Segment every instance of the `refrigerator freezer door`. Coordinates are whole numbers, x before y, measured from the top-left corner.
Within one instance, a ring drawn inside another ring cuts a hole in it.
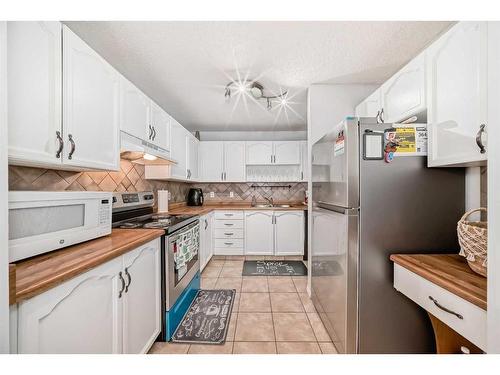
[[[312,217],[312,296],[313,302],[333,342],[340,353],[356,353],[357,349],[357,274],[358,252],[358,215],[356,210],[338,208],[337,211],[314,207]]]
[[[312,163],[313,201],[318,202],[322,202],[331,205],[350,208],[359,206],[359,164],[358,159],[359,139],[358,120],[353,118],[348,118],[333,128],[331,132],[326,135],[313,145],[312,152]]]

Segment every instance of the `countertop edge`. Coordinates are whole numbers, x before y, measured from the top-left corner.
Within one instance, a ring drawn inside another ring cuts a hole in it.
[[[10,294],[15,298],[11,298],[9,302],[10,306],[34,297],[61,284],[66,281],[86,272],[126,253],[144,244],[162,236],[165,231],[154,229],[147,232],[133,240],[121,246],[115,248],[102,254],[96,256],[91,259],[82,261],[78,266],[74,266],[54,274],[41,282],[34,283],[19,290],[15,281],[14,288],[10,287]],[[14,264],[12,273],[16,274],[17,265]],[[92,240],[90,241],[99,241],[103,237]]]
[[[432,270],[426,269],[414,262],[408,255],[423,255],[421,254],[390,254],[390,260],[399,265],[450,292],[484,310],[487,310],[487,302],[466,292],[456,284],[454,284],[445,278],[436,273],[432,272]],[[432,254],[435,255],[451,255],[449,254]]]

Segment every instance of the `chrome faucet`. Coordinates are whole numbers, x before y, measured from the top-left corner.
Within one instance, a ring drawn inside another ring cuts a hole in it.
[[[264,197],[264,199],[268,202],[270,206],[274,206],[273,198],[272,197],[268,198],[269,197]]]

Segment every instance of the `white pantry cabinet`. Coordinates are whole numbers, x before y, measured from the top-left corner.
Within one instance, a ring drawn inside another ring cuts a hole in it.
[[[361,117],[375,117],[379,116],[382,109],[381,90],[379,88],[359,104],[356,106],[355,111],[356,116]]]
[[[380,87],[384,121],[388,123],[399,122],[405,120],[426,110],[425,69],[426,69],[425,60],[425,51],[415,58]]]
[[[62,138],[61,109],[62,103],[62,26],[60,22],[7,22],[7,54],[8,132],[9,162],[15,164],[38,166],[48,166],[61,165],[62,161],[59,142]]]
[[[427,72],[428,124],[429,142],[428,163],[429,167],[444,166],[471,166],[485,163],[487,159],[487,141],[486,137],[487,127],[487,67],[487,22],[459,22],[427,49]],[[481,152],[480,142],[484,145],[484,153]]]
[[[153,344],[161,329],[161,273],[159,244],[158,240],[129,252],[123,256],[124,274],[126,285],[123,295],[123,353],[127,354],[146,353]]]
[[[119,293],[121,286],[119,275],[122,269],[122,258],[117,258],[74,278],[44,293],[22,302],[18,306],[18,353],[23,354],[95,354],[122,353],[122,301]]]
[[[245,211],[245,255],[274,255],[274,220],[273,211],[268,210],[266,211]]]
[[[304,224],[304,211],[274,211],[274,255],[302,255],[304,250],[304,233],[305,229]]]
[[[207,182],[244,182],[246,179],[245,156],[245,142],[241,141],[201,141],[199,145],[200,173],[200,180]]]
[[[50,290],[18,304],[17,316],[18,332],[18,353],[50,353],[54,354],[75,353],[143,353],[147,351],[159,333],[160,325],[160,240],[156,239],[120,257],[116,258],[65,282]]]
[[[213,218],[214,214],[212,212],[200,217],[200,249],[199,253],[200,261],[200,273],[204,269],[212,257],[213,255]]]
[[[66,26],[63,26],[63,139],[65,139],[64,156],[64,163],[74,167],[114,170],[119,170],[119,157],[120,153],[119,140],[119,73]]]

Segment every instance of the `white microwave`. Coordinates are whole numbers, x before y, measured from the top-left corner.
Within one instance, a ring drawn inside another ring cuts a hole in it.
[[[9,195],[9,262],[13,262],[103,236],[111,233],[112,211],[112,193],[106,192],[69,192],[11,191]]]

